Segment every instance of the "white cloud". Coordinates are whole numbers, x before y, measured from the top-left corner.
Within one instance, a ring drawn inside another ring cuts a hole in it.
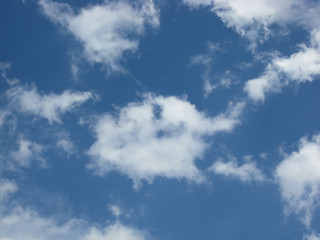
[[[9,181],[10,180],[0,178],[0,205],[2,201],[6,201],[7,199],[10,195],[11,194],[17,191],[17,184],[16,186],[15,182]]]
[[[118,219],[122,214],[123,211],[122,210],[118,205],[110,205],[109,208],[110,212]]]
[[[279,54],[273,54],[274,56],[261,76],[250,80],[246,82],[244,90],[253,101],[264,101],[266,93],[280,92],[283,87],[293,83],[302,83],[308,81],[312,81],[320,75],[320,64],[319,60],[320,56],[320,6],[317,2],[301,0],[283,0],[283,1],[269,0],[184,0],[185,3],[192,7],[207,6],[220,17],[225,24],[236,29],[238,33],[250,40],[251,44],[251,49],[254,50],[258,42],[262,42],[268,38],[270,31],[270,26],[274,24],[285,27],[286,25],[296,23],[310,34],[310,40],[308,44],[301,44],[299,51],[289,56],[279,56]],[[207,83],[207,89],[212,91],[212,86]]]
[[[67,139],[66,138],[62,139],[59,139],[57,142],[57,147],[65,151],[68,155],[72,155],[73,154],[75,150],[75,146],[74,145],[70,140],[71,139]]]
[[[313,25],[319,18],[316,12],[317,4],[310,1],[296,0],[284,0],[280,1],[272,0],[184,0],[185,3],[192,7],[210,7],[212,11],[216,13],[227,26],[235,28],[237,32],[251,41],[251,48],[255,49],[257,42],[265,41],[270,33],[270,27],[273,23],[282,26],[292,22],[309,27]]]
[[[8,62],[0,62],[0,76],[5,80],[7,84],[11,85],[15,84],[19,82],[18,79],[14,78],[11,78],[7,76],[8,69],[9,71],[11,67],[11,64]]]
[[[54,217],[44,217],[38,214],[37,211],[21,206],[18,202],[11,198],[10,199],[10,194],[18,190],[15,183],[4,179],[0,179],[0,240],[57,240],[55,239],[63,240],[115,240],[141,240],[150,239],[149,234],[145,231],[132,227],[124,225],[119,222],[114,223],[101,230],[89,222],[79,219],[73,218],[69,218],[69,220],[64,220]]]
[[[51,123],[56,122],[61,124],[61,115],[72,110],[86,101],[94,97],[92,93],[88,92],[80,92],[67,90],[60,94],[53,94],[55,93],[45,94],[39,93],[35,86],[30,87],[18,85],[15,85],[7,91],[6,95],[11,105],[11,107],[21,113],[30,114],[47,119]]]
[[[17,167],[30,167],[31,163],[35,161],[40,162],[40,166],[45,167],[46,163],[45,159],[42,157],[42,153],[44,149],[44,147],[34,142],[32,142],[21,137],[18,142],[19,147],[16,151],[12,151],[10,154],[9,158],[7,161],[8,166],[10,169],[14,169]]]
[[[221,88],[229,88],[232,83],[230,71],[226,71],[226,73],[220,76],[218,76],[214,77],[219,79],[216,83],[212,83],[213,74],[212,71],[212,67],[214,66],[215,58],[216,53],[222,50],[220,46],[209,41],[208,46],[208,53],[204,54],[202,54],[191,57],[190,62],[191,65],[199,65],[204,67],[204,71],[202,75],[202,79],[204,83],[204,84],[203,88],[205,97],[206,97],[210,94],[216,89]]]
[[[266,178],[264,174],[261,170],[257,168],[256,163],[250,160],[247,160],[244,164],[240,165],[238,163],[236,159],[232,159],[231,161],[225,162],[219,160],[213,163],[209,170],[216,174],[222,175],[236,179],[246,183],[255,182],[253,181],[261,182],[266,180]]]
[[[292,153],[286,156],[276,169],[275,174],[277,180],[279,184],[282,197],[286,204],[286,214],[295,213],[302,216],[302,220],[307,227],[309,227],[311,223],[313,210],[319,205],[320,189],[320,135],[315,135],[311,140],[301,138],[298,151]]]
[[[280,92],[282,88],[292,83],[299,84],[309,81],[310,82],[314,81],[320,74],[320,30],[316,29],[311,32],[309,46],[301,45],[301,50],[288,57],[284,57],[274,56],[270,64],[266,68],[265,72],[259,77],[246,82],[244,90],[253,101],[264,101],[266,93]]]
[[[320,240],[320,236],[315,233],[311,233],[313,234],[305,235],[303,239],[304,240]]]
[[[0,216],[0,239],[11,240],[25,240],[29,239],[38,240],[48,240],[59,239],[63,240],[76,239],[81,239],[82,233],[81,227],[79,222],[75,220],[71,220],[67,222],[60,225],[52,219],[39,216],[36,212],[29,209],[26,209],[20,206],[17,206],[7,212],[2,212]]]
[[[0,110],[0,128],[2,126],[5,121],[5,120],[9,113],[9,111],[5,110]]]
[[[84,240],[135,240],[143,240],[147,239],[146,233],[137,229],[126,226],[123,225],[119,223],[115,223],[114,225],[111,225],[106,228],[102,231],[99,230],[95,228],[92,228],[90,232],[87,236],[82,239]]]
[[[139,40],[145,33],[145,26],[149,25],[156,29],[159,25],[159,14],[151,0],[141,1],[137,1],[133,6],[126,1],[106,1],[100,5],[91,5],[85,8],[75,11],[67,4],[63,4],[46,0],[40,0],[39,3],[42,8],[44,14],[53,22],[57,24],[70,33],[83,45],[85,58],[92,63],[101,63],[108,67],[109,71],[123,71],[122,67],[120,66],[120,62],[126,53],[134,53],[138,50]]]
[[[15,206],[14,208],[0,212],[0,239],[3,240],[57,240],[55,239],[64,240],[71,240],[69,239],[82,240],[143,240],[147,239],[148,234],[147,233],[136,228],[124,225],[120,223],[115,223],[110,225],[103,230],[100,230],[95,227],[91,227],[89,223],[79,219],[71,219],[60,223],[57,219],[40,216],[36,211],[24,208],[20,206]]]
[[[57,148],[63,150],[66,154],[67,152],[68,156],[73,155],[76,151],[76,147],[75,145],[70,138],[69,134],[66,132],[59,132],[55,135],[57,136],[56,146]]]
[[[93,170],[97,175],[103,175],[110,171],[117,171],[130,177],[135,182],[135,187],[139,187],[141,180],[144,179],[150,182],[157,176],[180,179],[184,178],[198,183],[203,181],[204,177],[195,164],[196,159],[201,158],[208,144],[204,139],[205,136],[211,136],[220,131],[231,131],[235,125],[239,123],[239,117],[245,104],[241,103],[234,105],[230,105],[229,109],[226,113],[221,114],[214,118],[209,118],[203,113],[198,111],[195,107],[186,100],[175,97],[167,97],[150,95],[146,95],[144,101],[140,103],[131,103],[121,109],[114,115],[106,114],[100,117],[93,127],[96,135],[96,140],[88,152],[92,159],[88,167]]]

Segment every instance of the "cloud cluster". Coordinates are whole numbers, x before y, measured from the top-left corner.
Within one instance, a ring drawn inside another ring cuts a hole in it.
[[[299,45],[300,50],[288,56],[282,56],[276,52],[271,53],[273,56],[262,74],[258,77],[247,81],[245,85],[244,90],[252,101],[264,101],[266,93],[280,92],[282,88],[292,83],[298,84],[303,82],[312,81],[320,75],[320,64],[319,60],[320,56],[320,6],[316,1],[294,0],[284,0],[282,1],[268,0],[189,0],[184,0],[184,3],[196,8],[206,6],[211,8],[211,10],[217,14],[227,26],[232,27],[242,36],[250,40],[251,50],[256,49],[258,43],[267,40],[272,33],[272,26],[275,25],[285,28],[288,24],[297,24],[309,33],[309,42]]]
[[[83,46],[85,58],[91,63],[99,63],[103,64],[111,71],[123,71],[122,67],[120,66],[120,62],[126,53],[135,53],[139,45],[139,39],[144,35],[146,24],[156,29],[159,25],[159,14],[151,0],[143,1],[137,1],[133,4],[126,1],[106,1],[99,5],[91,5],[85,8],[75,11],[72,7],[67,4],[58,3],[50,0],[40,0],[39,3],[44,13],[51,21],[60,26],[65,30],[72,34]]]
[[[314,209],[319,205],[320,189],[320,135],[316,135],[310,140],[306,138],[301,138],[298,150],[287,155],[278,166],[275,172],[276,178],[280,186],[281,193],[283,200],[287,203],[286,212],[289,213],[295,213],[303,216],[302,219],[306,226],[310,227]]]
[[[3,72],[4,78],[9,85],[8,89],[0,94],[2,102],[0,113],[0,129],[2,134],[7,136],[7,139],[1,138],[1,144],[6,146],[0,149],[0,159],[1,171],[8,171],[17,170],[23,168],[29,168],[33,163],[37,163],[40,167],[46,167],[46,159],[44,156],[48,146],[42,144],[41,141],[28,139],[37,139],[38,132],[34,132],[32,137],[28,136],[25,126],[32,123],[23,116],[31,116],[36,119],[41,118],[48,120],[49,124],[57,123],[62,125],[62,115],[73,111],[82,104],[90,99],[96,98],[91,92],[82,92],[66,90],[60,94],[50,93],[48,94],[39,92],[35,85],[23,85],[18,79],[10,80]],[[66,131],[59,130],[50,137],[50,141],[55,140],[54,144],[57,149],[61,149],[69,155],[74,153],[75,147],[68,135]],[[43,130],[40,126],[37,131],[41,132]],[[9,64],[6,64],[6,71],[9,67]],[[45,136],[42,134],[42,141]],[[56,127],[56,131],[61,127]]]
[[[142,180],[146,180],[150,183],[156,176],[179,179],[184,178],[198,183],[204,180],[203,175],[195,164],[195,160],[202,157],[208,144],[204,139],[207,136],[211,136],[220,131],[231,131],[235,125],[239,123],[239,118],[245,105],[242,103],[230,106],[228,111],[213,118],[208,117],[203,113],[198,111],[195,107],[186,100],[175,97],[167,97],[150,95],[146,95],[142,102],[135,103],[131,103],[121,109],[115,114],[106,114],[100,117],[94,125],[95,136],[96,140],[88,152],[92,159],[88,167],[99,175],[103,175],[110,171],[116,171],[128,175],[134,182],[137,188]]]

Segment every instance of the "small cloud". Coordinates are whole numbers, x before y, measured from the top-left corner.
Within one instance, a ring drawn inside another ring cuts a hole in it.
[[[83,92],[73,91],[67,90],[60,94],[53,94],[55,93],[45,94],[39,93],[35,86],[28,87],[30,86],[15,85],[6,92],[6,96],[9,101],[12,108],[21,113],[29,114],[44,118],[48,120],[50,124],[55,123],[61,123],[61,115],[72,110],[85,102],[90,99],[94,99],[94,95],[90,92]]]
[[[121,208],[117,205],[110,205],[109,208],[110,211],[118,220],[119,218],[122,214],[123,213]]]
[[[236,158],[232,158],[231,160],[226,162],[219,160],[213,163],[211,167],[210,166],[208,170],[216,174],[235,179],[240,180],[240,181],[245,183],[258,182],[263,182],[267,180],[266,176],[265,175],[261,170],[257,168],[256,163],[251,160],[253,156],[249,155],[244,157],[245,163],[241,164],[240,166]]]
[[[268,158],[268,154],[264,152],[262,153],[261,154],[260,152],[259,157],[265,160]]]
[[[46,162],[42,155],[44,148],[43,146],[38,144],[39,143],[32,142],[22,137],[20,137],[18,144],[18,149],[14,151],[11,151],[10,156],[12,160],[13,161],[8,161],[9,167],[11,169],[22,168],[20,167],[25,168],[30,167],[30,165],[34,162],[38,162],[42,168],[46,166]]]
[[[17,191],[18,188],[15,182],[7,180],[7,179],[0,178],[0,204],[4,201],[6,201],[10,196],[12,194]]]

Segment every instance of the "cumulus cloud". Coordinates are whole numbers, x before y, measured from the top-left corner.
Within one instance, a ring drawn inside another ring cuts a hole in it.
[[[28,239],[37,240],[68,240],[72,239],[77,240],[112,240],[116,239],[123,240],[141,240],[150,239],[149,235],[146,231],[140,230],[134,227],[124,225],[120,222],[113,223],[101,230],[92,224],[81,219],[71,218],[68,220],[60,220],[54,217],[44,217],[40,215],[36,211],[22,206],[11,198],[9,195],[18,190],[18,189],[15,183],[5,179],[0,179],[0,240],[24,240]]]
[[[263,101],[267,93],[280,92],[283,87],[293,83],[297,84],[314,81],[320,74],[320,28],[312,31],[310,37],[310,42],[308,46],[304,44],[300,46],[301,50],[293,54],[288,57],[274,56],[272,60],[268,65],[262,75],[257,78],[247,81],[244,90],[253,101]]]
[[[159,14],[151,0],[142,1],[136,1],[133,5],[126,1],[106,1],[99,5],[91,5],[85,8],[80,9],[76,11],[69,5],[55,2],[48,0],[40,0],[39,3],[44,13],[51,21],[60,26],[65,30],[72,34],[83,46],[84,56],[90,63],[99,63],[103,64],[111,71],[123,71],[122,67],[120,66],[120,62],[126,53],[135,53],[138,49],[139,43],[139,39],[145,34],[146,24],[156,29],[159,25]]]
[[[142,102],[128,104],[113,115],[108,113],[100,117],[97,122],[93,125],[96,140],[88,152],[92,159],[88,167],[94,171],[97,175],[103,175],[110,171],[117,171],[130,177],[135,182],[135,187],[139,187],[141,180],[146,180],[150,183],[157,176],[180,179],[184,178],[198,183],[204,180],[203,175],[194,163],[196,159],[201,158],[208,144],[204,139],[207,136],[211,136],[220,131],[231,131],[235,125],[239,123],[239,117],[245,104],[242,103],[231,105],[226,113],[218,115],[214,118],[207,117],[205,113],[198,111],[195,106],[183,99],[172,97],[155,96],[150,94],[145,96]]]
[[[53,218],[43,217],[39,215],[36,211],[24,208],[20,206],[17,206],[6,212],[1,212],[0,217],[0,239],[11,240],[29,239],[38,240],[57,240],[55,239],[68,240],[72,239],[79,240],[115,240],[113,239],[122,240],[146,240],[148,235],[147,233],[136,228],[117,223],[112,224],[102,230],[95,227],[90,227],[90,224],[79,219],[71,219],[66,222],[59,223],[59,221]]]
[[[272,0],[184,0],[184,3],[196,8],[201,7],[210,7],[212,11],[216,13],[227,26],[236,29],[237,32],[251,41],[251,48],[254,49],[258,42],[262,42],[268,38],[270,31],[270,25],[277,24],[284,27],[286,24],[294,22],[304,26],[309,27],[319,18],[315,12],[318,7],[317,4],[311,1],[297,0],[284,0],[280,1]]]
[[[10,103],[9,107],[21,113],[30,114],[47,119],[51,124],[54,122],[61,123],[61,115],[72,110],[80,105],[86,101],[94,97],[93,93],[87,92],[80,92],[67,90],[60,94],[53,94],[55,93],[45,94],[39,93],[35,86],[28,87],[17,84],[10,88],[6,93],[7,98]]]
[[[239,165],[237,159],[233,159],[230,161],[225,162],[220,160],[219,160],[213,163],[211,167],[208,170],[216,174],[225,176],[226,177],[234,178],[246,183],[255,182],[261,182],[266,180],[266,178],[264,174],[261,170],[257,168],[256,163],[256,162],[249,160],[248,160],[244,163],[241,165]]]
[[[298,150],[291,153],[286,156],[276,169],[275,174],[277,181],[279,184],[282,197],[286,205],[286,214],[294,213],[302,216],[302,220],[307,227],[310,227],[311,222],[314,209],[319,205],[320,189],[320,134],[316,135],[310,140],[303,138],[300,141]]]

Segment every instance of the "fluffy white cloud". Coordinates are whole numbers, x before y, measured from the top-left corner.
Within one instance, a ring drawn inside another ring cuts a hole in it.
[[[141,240],[150,239],[148,233],[133,227],[124,225],[119,222],[111,224],[104,229],[100,230],[92,224],[83,220],[72,218],[66,221],[62,221],[57,218],[51,217],[45,217],[41,216],[34,210],[23,207],[11,198],[9,195],[18,189],[15,183],[4,179],[0,179],[0,240],[57,240],[55,239],[64,240],[115,240]]]
[[[205,136],[210,136],[219,131],[231,131],[235,125],[239,123],[239,117],[245,104],[241,103],[234,105],[230,105],[229,110],[225,113],[212,118],[207,117],[204,113],[198,111],[195,107],[186,100],[175,97],[167,97],[150,95],[146,95],[144,101],[139,103],[131,103],[121,109],[115,115],[107,114],[100,117],[93,127],[96,135],[96,140],[88,152],[92,159],[88,167],[93,170],[97,175],[103,175],[110,171],[116,171],[128,175],[134,182],[136,187],[138,187],[142,179],[152,182],[153,178],[159,176],[179,179],[184,178],[196,182],[201,182],[205,179],[202,174],[195,165],[195,160],[201,158],[207,146],[207,142],[203,140]]]
[[[302,214],[302,219],[305,225],[309,227],[312,219],[312,214],[315,207],[319,205],[320,189],[320,135],[316,135],[310,140],[304,138],[300,140],[300,142],[298,151],[288,154],[278,166],[276,169],[275,174],[277,180],[280,186],[281,193],[283,200],[287,203],[286,210],[287,214],[291,213]]]
[[[236,159],[232,159],[231,161],[226,162],[219,160],[213,163],[213,165],[208,169],[211,171],[216,174],[223,175],[227,177],[229,177],[234,178],[247,183],[257,181],[259,182],[267,180],[265,176],[261,170],[257,168],[256,163],[250,160],[241,165],[239,165]]]
[[[320,18],[316,12],[318,8],[317,3],[311,1],[297,0],[284,0],[280,1],[272,0],[184,0],[185,3],[192,7],[210,7],[212,11],[216,13],[227,26],[235,28],[238,33],[247,38],[252,42],[251,48],[255,48],[257,42],[265,40],[268,36],[270,31],[269,27],[273,24],[283,25],[294,22],[309,27],[313,25]]]
[[[67,90],[60,94],[53,94],[55,93],[45,94],[39,93],[35,86],[30,87],[22,86],[18,84],[10,88],[6,93],[6,95],[10,104],[9,108],[15,109],[17,111],[21,113],[30,114],[47,119],[51,123],[56,122],[61,124],[61,115],[72,110],[86,101],[94,97],[92,93],[88,92],[80,92]]]
[[[301,50],[288,57],[284,57],[274,56],[270,64],[268,64],[264,73],[260,77],[247,81],[244,89],[252,100],[257,101],[264,101],[266,93],[280,92],[282,88],[292,83],[299,84],[307,81],[311,82],[320,76],[320,29],[314,29],[311,33],[309,46],[301,45]]]
[[[67,4],[63,4],[46,0],[40,0],[39,3],[43,10],[43,12],[50,20],[59,25],[72,34],[83,45],[85,57],[90,63],[101,63],[108,67],[110,71],[121,71],[122,69],[119,63],[126,52],[134,53],[138,50],[139,40],[145,31],[145,26],[149,25],[155,28],[159,26],[159,14],[151,0],[142,1],[136,1],[133,5],[126,1],[106,1],[100,5],[91,5],[85,8],[75,11]]]

